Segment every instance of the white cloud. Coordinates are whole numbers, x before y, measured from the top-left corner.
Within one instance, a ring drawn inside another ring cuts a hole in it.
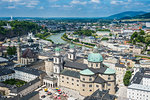
[[[9,9],[13,9],[17,7],[14,6],[9,6],[5,8]]]
[[[40,0],[30,0],[27,4],[26,2],[26,7],[33,8],[37,5],[38,5],[39,1]]]
[[[41,10],[45,8],[42,6],[38,9],[42,9]]]
[[[100,0],[91,0],[91,2],[96,3],[100,3]]]
[[[1,0],[4,2],[20,2],[22,0]]]
[[[72,5],[63,5],[63,7],[67,8],[74,7]]]
[[[111,0],[110,4],[117,5],[121,5],[128,4],[132,2],[132,0],[123,1],[119,0]]]
[[[117,5],[123,3],[123,1],[112,0],[111,3],[112,4]]]
[[[57,8],[61,7],[61,5],[52,5],[51,7]]]
[[[83,2],[78,0],[75,0],[71,1],[71,4],[79,4],[84,5],[88,3],[85,1]]]

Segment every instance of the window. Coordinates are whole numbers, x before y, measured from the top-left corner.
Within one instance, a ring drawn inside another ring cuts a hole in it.
[[[71,80],[74,81],[74,79]]]
[[[82,79],[85,80],[85,78]]]
[[[84,88],[83,91],[85,91]]]
[[[61,77],[64,78],[64,76]]]
[[[68,80],[69,80],[68,76],[67,79]]]
[[[88,90],[91,92],[93,90]]]
[[[89,87],[92,87],[92,85],[89,85]]]
[[[92,78],[89,78],[89,81],[92,81]]]
[[[111,84],[108,84],[108,86],[111,86]]]
[[[62,82],[64,82],[63,80]]]
[[[74,83],[71,84],[74,85]]]
[[[67,84],[69,83],[68,81]]]
[[[76,81],[79,82],[79,80]]]
[[[96,85],[96,87],[99,87],[99,85]]]
[[[108,76],[108,80],[111,80],[110,76],[109,78]]]
[[[98,67],[98,64],[96,64],[96,67]]]
[[[83,87],[85,87],[85,84],[82,84]]]
[[[93,66],[92,62],[91,64],[91,68]]]
[[[57,68],[55,68],[55,72],[57,72]]]
[[[76,85],[79,86],[79,84]]]

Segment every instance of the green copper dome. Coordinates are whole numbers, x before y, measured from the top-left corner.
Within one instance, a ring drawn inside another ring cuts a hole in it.
[[[105,74],[115,74],[115,70],[108,68],[107,68],[104,73]]]
[[[94,49],[98,49],[97,46],[94,46]]]
[[[58,48],[57,46],[55,49],[56,52],[59,52],[60,50],[59,46]]]
[[[93,62],[102,62],[103,60],[103,58],[101,54],[97,53],[90,53],[88,56],[88,61]]]
[[[85,75],[94,75],[94,74],[91,70],[87,69],[80,71],[80,74]]]

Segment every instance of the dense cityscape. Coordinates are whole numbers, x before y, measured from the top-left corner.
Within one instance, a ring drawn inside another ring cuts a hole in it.
[[[5,13],[7,16],[3,17],[3,15],[0,16],[0,100],[150,100],[150,14],[147,10],[143,11],[123,11],[120,13],[112,14],[108,16],[100,17],[79,17],[81,16],[68,17],[16,17],[21,15],[10,16]],[[69,4],[79,4],[83,6],[87,4],[97,3],[98,4],[103,2],[99,0],[94,0],[82,2],[80,1],[74,0]],[[133,0],[128,0],[125,4],[124,0],[116,1],[110,3],[118,5],[133,3]],[[21,0],[8,0],[12,4],[19,1],[20,5],[23,5]],[[35,2],[31,5],[27,5],[32,8],[39,2]],[[56,9],[63,6],[55,5]],[[3,2],[7,2],[7,0],[1,0]],[[63,14],[57,9],[59,14]],[[52,2],[60,2],[55,0]],[[65,8],[70,7],[66,5]],[[66,12],[66,16],[68,16]]]

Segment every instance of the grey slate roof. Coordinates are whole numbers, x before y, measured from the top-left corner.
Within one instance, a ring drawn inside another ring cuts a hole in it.
[[[89,67],[85,64],[75,62],[65,61],[64,66],[65,67],[67,67],[81,70],[87,69]]]
[[[61,73],[63,75],[74,77],[76,78],[80,78],[80,73],[75,71],[69,70],[64,69]]]
[[[38,76],[40,76],[43,72],[44,74],[44,72],[37,69],[30,68],[26,67],[15,67],[14,70],[20,71],[31,74]]]
[[[22,57],[25,58],[37,58],[37,57],[36,53],[31,50],[31,49],[28,48],[23,52]]]
[[[115,66],[116,67],[125,68],[127,67],[123,64],[116,63]]]
[[[107,82],[102,78],[98,76],[97,76],[94,81],[94,83],[100,83],[98,84],[105,83]]]
[[[0,76],[11,74],[15,73],[14,70],[6,68],[1,66],[0,69]]]
[[[25,96],[24,95],[21,99],[20,97],[20,100],[28,100],[34,96],[40,93],[37,91],[33,91],[35,92],[30,93]]]
[[[106,90],[100,91],[99,89],[95,91],[92,95],[85,98],[83,99],[86,100],[115,100],[115,96],[107,93],[110,91]]]

